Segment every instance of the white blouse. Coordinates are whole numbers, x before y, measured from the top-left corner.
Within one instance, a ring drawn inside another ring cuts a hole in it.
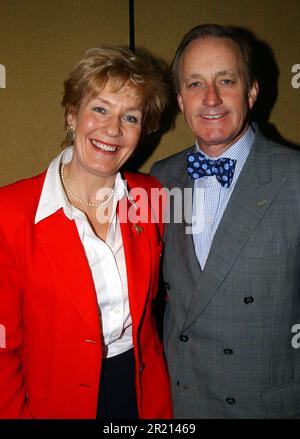
[[[134,205],[128,193],[126,185],[119,172],[116,177],[111,220],[105,242],[96,236],[86,217],[85,213],[70,204],[65,194],[60,177],[60,163],[67,163],[71,160],[73,153],[73,148],[69,147],[51,162],[47,171],[35,219],[35,224],[62,208],[65,214],[70,220],[74,220],[89,263],[96,291],[99,306],[103,338],[103,357],[112,357],[120,354],[132,348],[132,321],[129,306],[126,265],[121,230],[116,210],[118,202],[126,195],[130,201]]]

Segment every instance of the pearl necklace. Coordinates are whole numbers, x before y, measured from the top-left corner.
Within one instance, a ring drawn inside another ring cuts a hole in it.
[[[112,198],[114,194],[115,190],[116,189],[112,188],[110,195],[103,201],[99,203],[93,203],[85,201],[81,199],[72,192],[66,183],[63,170],[64,170],[65,164],[62,164],[60,172],[61,176],[61,180],[66,193],[78,202],[83,205],[90,207],[96,208],[102,206],[104,206],[109,203]]]

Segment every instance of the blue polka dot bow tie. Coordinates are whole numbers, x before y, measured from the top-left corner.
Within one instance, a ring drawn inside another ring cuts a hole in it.
[[[206,158],[202,153],[199,152],[195,153],[189,153],[187,157],[187,172],[191,180],[201,178],[207,176],[215,176],[218,181],[224,188],[228,188],[232,182],[236,164],[236,160],[228,158],[222,158],[214,160]]]

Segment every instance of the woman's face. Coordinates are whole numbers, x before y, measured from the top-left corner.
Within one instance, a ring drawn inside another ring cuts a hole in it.
[[[137,146],[141,135],[142,127],[142,118],[143,114],[140,99],[135,88],[130,86],[125,86],[117,92],[112,92],[112,88],[109,80],[103,89],[96,97],[83,99],[77,115],[69,114],[67,121],[75,129],[74,152],[72,162],[73,166],[75,165],[77,171],[93,174],[101,177],[108,178],[114,176],[133,153]]]

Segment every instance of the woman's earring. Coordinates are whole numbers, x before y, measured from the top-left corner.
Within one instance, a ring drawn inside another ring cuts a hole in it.
[[[66,130],[66,134],[67,144],[70,146],[72,146],[74,142],[75,137],[75,133],[74,129],[72,125],[68,125]]]

